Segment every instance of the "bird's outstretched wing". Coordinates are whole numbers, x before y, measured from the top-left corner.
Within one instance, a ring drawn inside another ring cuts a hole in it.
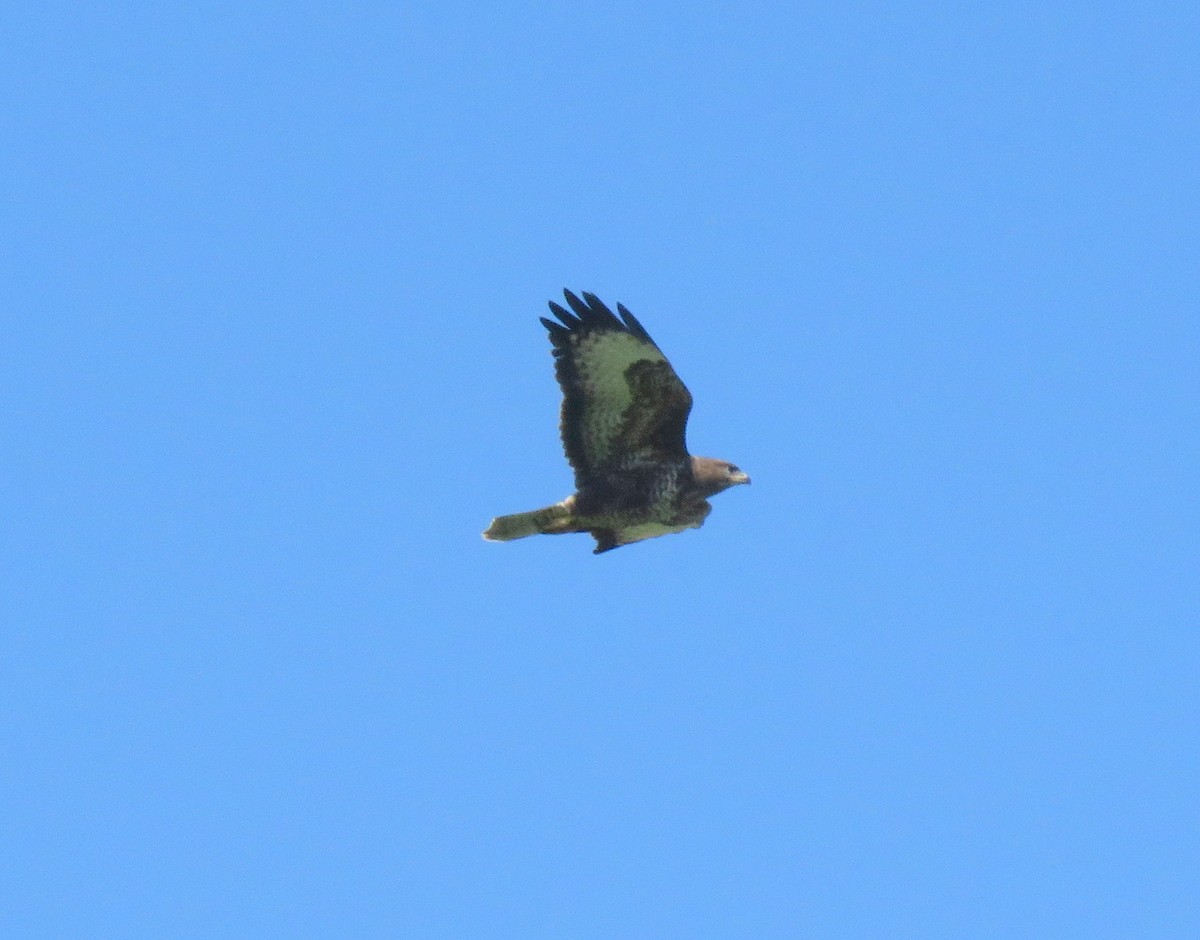
[[[548,305],[559,322],[540,318],[550,333],[556,365],[556,376],[563,393],[561,433],[566,455],[575,472],[577,487],[581,488],[598,475],[639,462],[681,460],[687,457],[685,431],[693,397],[639,321],[620,303],[617,307],[619,318],[592,293],[582,292],[582,299],[569,291],[563,291],[570,311],[553,301]]]

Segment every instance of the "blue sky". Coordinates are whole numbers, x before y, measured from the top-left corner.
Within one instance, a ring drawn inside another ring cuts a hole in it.
[[[0,349],[4,426],[0,692],[0,929],[21,937],[1194,937],[1200,935],[1198,380],[1200,12],[1186,3],[842,4],[268,4],[8,4],[4,11],[1,289],[7,340]],[[572,482],[556,438],[558,396],[540,316],[565,286],[624,303],[640,317],[693,391],[692,448],[742,465],[755,484],[718,497],[706,528],[593,557],[585,536],[486,544],[478,536],[492,516],[562,499]]]

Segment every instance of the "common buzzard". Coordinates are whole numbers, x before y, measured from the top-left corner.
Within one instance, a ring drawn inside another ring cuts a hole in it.
[[[561,436],[567,459],[574,470],[576,493],[561,502],[539,510],[497,517],[483,535],[487,540],[508,541],[536,534],[589,532],[596,541],[595,555],[642,540],[700,527],[712,508],[706,499],[734,485],[751,482],[746,474],[727,461],[689,455],[685,439],[686,422],[693,402],[690,393],[639,321],[620,303],[619,318],[594,295],[583,291],[582,299],[564,290],[570,312],[552,301],[548,306],[560,323],[542,317],[553,347],[556,377],[562,389]]]

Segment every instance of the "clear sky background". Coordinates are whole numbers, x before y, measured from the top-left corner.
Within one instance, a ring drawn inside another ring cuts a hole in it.
[[[0,932],[12,937],[817,938],[1200,937],[1200,589],[1200,10],[1195,3],[251,3],[7,3],[1,13],[0,286],[3,447],[0,690]],[[572,485],[556,436],[558,397],[541,316],[565,286],[625,303],[640,317],[694,393],[691,447],[745,467],[755,484],[719,496],[705,528],[593,557],[583,535],[488,545],[478,536],[492,516],[558,501]]]

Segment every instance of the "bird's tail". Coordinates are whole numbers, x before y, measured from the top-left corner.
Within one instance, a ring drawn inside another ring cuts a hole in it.
[[[554,505],[533,511],[497,517],[483,534],[484,539],[492,541],[509,541],[537,534],[555,534],[576,531],[572,524],[572,515],[568,500]]]

